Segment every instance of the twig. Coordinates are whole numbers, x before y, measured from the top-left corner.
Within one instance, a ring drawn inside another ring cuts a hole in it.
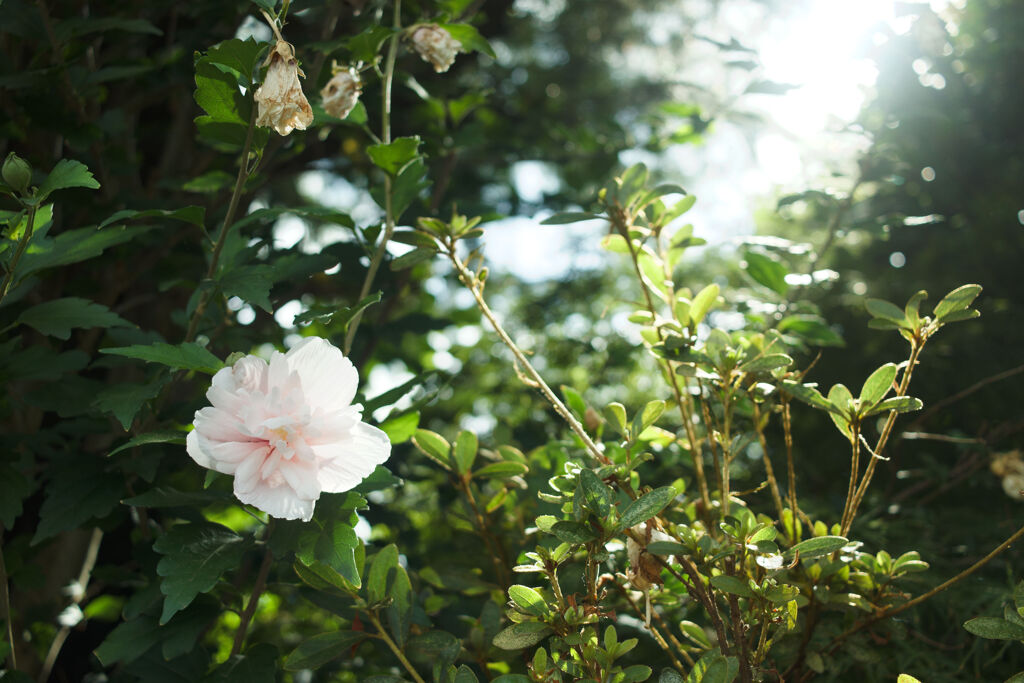
[[[424,679],[420,676],[405,656],[402,651],[387,634],[380,621],[374,612],[368,612],[367,615],[377,630],[380,638],[384,641],[400,661],[405,668],[417,683],[425,683]]]
[[[391,38],[384,71],[382,98],[382,144],[391,144],[391,127],[390,123],[392,102],[391,93],[401,26],[401,0],[396,0],[394,10],[394,25],[395,33]],[[387,251],[387,246],[393,235],[395,227],[395,218],[393,208],[393,182],[390,175],[386,175],[384,191],[385,199],[385,231],[382,239],[375,251],[364,279],[357,302],[361,301],[368,295],[373,282]],[[363,309],[356,313],[352,318],[347,329],[342,352],[348,356],[357,330],[363,316]]]
[[[929,440],[960,444],[986,444],[985,439],[974,437],[956,437],[947,435],[922,432],[901,432],[900,438],[911,440]]]
[[[915,428],[919,426],[935,413],[944,408],[978,391],[988,385],[1014,376],[1024,371],[1024,364],[982,379],[969,387],[937,402],[922,413],[910,424],[910,428]]]
[[[762,450],[762,458],[765,465],[766,476],[769,483],[773,500],[775,504],[780,521],[782,520],[783,514],[783,504],[778,483],[775,477],[772,464],[768,452],[767,442],[761,422],[761,416],[760,409],[755,401],[753,404],[753,418],[755,430]]]
[[[686,671],[663,636],[655,626],[645,620],[645,624],[660,647],[669,657],[679,672],[685,675]],[[614,580],[613,583],[641,619],[645,618],[645,611],[630,597],[628,588]],[[695,662],[670,632],[666,629],[675,646],[690,667],[695,666]],[[659,623],[663,623],[661,618],[656,611],[652,611],[652,615]]]
[[[265,587],[273,559],[272,549],[268,546],[266,550],[249,600],[242,614],[235,636],[230,656],[240,654],[247,634],[249,625],[256,611],[259,599]]]
[[[8,582],[8,577],[3,552],[3,537],[4,531],[2,523],[0,523],[0,611],[0,616],[4,619],[6,627],[8,640],[11,648],[10,654],[11,670],[16,670],[17,666],[14,635],[13,637],[12,615],[10,604],[10,600]]]

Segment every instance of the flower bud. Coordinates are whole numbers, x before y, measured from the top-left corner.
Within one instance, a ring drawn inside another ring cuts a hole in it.
[[[337,72],[320,92],[323,102],[323,107],[327,113],[340,119],[346,118],[355,106],[359,98],[361,85],[358,75],[353,69],[349,68]]]
[[[13,152],[10,152],[3,164],[1,173],[4,180],[11,188],[20,193],[25,193],[29,186],[32,174],[30,165],[23,159],[19,157]]]
[[[413,47],[421,57],[432,65],[437,73],[446,72],[453,63],[458,52],[462,50],[462,43],[457,40],[445,29],[435,24],[417,26],[412,32],[410,38]]]
[[[272,128],[282,136],[286,136],[294,129],[304,130],[313,120],[312,110],[302,91],[299,76],[304,75],[298,66],[292,46],[283,40],[278,40],[267,59],[269,66],[264,82],[256,91],[254,97],[258,105],[257,125]]]

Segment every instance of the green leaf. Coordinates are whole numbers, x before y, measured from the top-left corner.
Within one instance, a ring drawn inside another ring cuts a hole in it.
[[[662,556],[667,556],[679,554],[686,554],[689,552],[685,545],[672,541],[653,541],[646,546],[646,551],[652,554]]]
[[[196,123],[222,123],[235,124],[247,128],[251,103],[242,95],[235,77],[221,70],[207,59],[199,59],[195,65],[195,79],[196,87],[194,98],[196,102],[208,115],[197,118]]]
[[[572,544],[581,544],[589,542],[597,538],[597,534],[588,526],[579,522],[569,521],[562,520],[555,523],[551,528],[551,533],[564,542]]]
[[[865,308],[872,317],[889,321],[903,327],[908,327],[909,323],[903,310],[891,303],[882,299],[870,298],[865,301]]]
[[[148,345],[136,345],[125,347],[111,347],[100,349],[100,352],[157,363],[176,369],[194,370],[213,375],[223,367],[223,362],[206,349],[195,342],[188,342],[176,345],[159,342]]]
[[[399,271],[432,260],[438,254],[435,248],[417,248],[391,260],[389,267],[393,271]]]
[[[569,409],[573,412],[578,419],[584,420],[586,412],[586,405],[584,400],[576,390],[567,385],[561,385],[560,390]]]
[[[897,683],[921,683],[920,680],[908,674],[902,673],[898,675]]]
[[[605,415],[612,427],[624,438],[628,438],[629,434],[627,416],[625,408],[623,405],[617,402],[612,402],[605,407]]]
[[[367,601],[372,604],[382,602],[387,595],[387,581],[389,573],[398,566],[398,547],[394,544],[389,544],[375,555],[366,577]]]
[[[828,396],[828,400],[832,407],[834,413],[845,415],[849,414],[852,410],[852,404],[853,398],[851,393],[842,383],[836,383],[830,390]]]
[[[873,415],[891,410],[895,410],[899,413],[905,413],[920,410],[923,406],[922,401],[918,398],[906,396],[894,397],[885,400],[876,405],[867,415]]]
[[[717,284],[712,283],[704,287],[693,299],[690,305],[689,314],[689,322],[694,326],[702,322],[708,313],[714,306],[721,290]],[[679,323],[686,324],[687,320],[680,320]]]
[[[630,503],[622,513],[619,524],[620,528],[633,527],[657,515],[676,498],[676,490],[671,485],[653,490]]]
[[[613,494],[610,488],[590,469],[581,469],[579,479],[582,495],[581,504],[599,517],[606,517],[610,511],[613,500]]]
[[[204,57],[206,61],[228,67],[236,71],[248,82],[252,83],[254,71],[258,66],[260,55],[267,44],[257,42],[251,37],[245,40],[241,40],[237,38],[226,40],[210,48]]]
[[[963,625],[967,631],[977,636],[988,639],[1007,640],[1024,640],[1024,627],[996,617],[977,617],[966,621]]]
[[[146,614],[137,618],[120,624],[111,631],[103,642],[94,652],[96,656],[106,668],[118,662],[128,663],[136,659],[161,641],[163,634],[156,619]]]
[[[746,582],[736,577],[723,574],[712,576],[710,580],[711,585],[722,591],[744,597],[751,598],[755,595]]]
[[[142,210],[121,210],[114,213],[98,225],[100,229],[130,219],[139,219],[153,217],[169,218],[202,227],[205,223],[205,208],[198,206],[187,206],[174,210],[162,210],[158,209]]]
[[[122,504],[138,507],[157,508],[180,507],[202,507],[215,502],[229,502],[233,500],[232,496],[225,492],[207,490],[187,492],[164,486],[158,486],[143,493],[123,500]]]
[[[186,434],[180,431],[164,431],[160,432],[150,432],[133,437],[127,442],[119,446],[107,453],[108,457],[112,456],[129,448],[156,443],[171,443],[179,445],[184,445],[186,440]]]
[[[96,327],[132,327],[130,323],[111,311],[106,307],[91,301],[76,297],[67,297],[46,302],[29,308],[18,317],[17,322],[28,325],[43,334],[65,340],[69,339],[71,329],[76,328],[86,329]]]
[[[23,510],[22,501],[30,495],[34,489],[33,484],[17,470],[5,463],[0,463],[0,523],[9,530]]]
[[[710,649],[712,646],[710,640],[702,627],[691,621],[683,620],[679,625],[680,630],[683,635],[693,642],[699,647],[703,649]]]
[[[418,157],[418,149],[421,141],[418,135],[409,137],[401,137],[388,144],[376,144],[367,148],[367,153],[373,163],[393,177],[397,175],[404,167]]]
[[[814,387],[790,380],[784,380],[781,385],[782,390],[798,399],[816,408],[828,410],[832,409],[832,404]]]
[[[156,397],[167,382],[169,378],[161,378],[155,381],[145,384],[126,383],[109,386],[96,395],[92,405],[101,412],[113,414],[121,424],[125,431],[129,430],[138,412],[146,402]]]
[[[479,680],[473,672],[467,665],[463,664],[458,669],[455,675],[453,683],[479,683]]]
[[[904,313],[906,318],[911,324],[911,326],[917,326],[920,321],[919,307],[922,301],[928,297],[926,290],[920,290],[913,295],[904,308]]]
[[[744,253],[746,264],[745,268],[749,276],[760,284],[782,295],[786,294],[788,290],[788,285],[784,280],[789,271],[783,264],[768,256],[749,251]]]
[[[654,400],[647,403],[639,416],[639,423],[633,426],[634,433],[639,434],[655,423],[660,416],[664,413],[666,406],[665,400]]]
[[[516,584],[509,587],[508,591],[509,597],[524,613],[539,617],[545,616],[549,611],[547,604],[541,594],[534,589],[523,585]]]
[[[982,286],[975,284],[968,284],[960,287],[947,294],[943,299],[939,301],[933,310],[934,316],[941,322],[947,322],[947,319],[951,314],[966,310],[982,290]]]
[[[274,280],[272,276],[272,266],[261,265],[246,265],[233,267],[218,274],[216,280],[225,297],[237,296],[244,301],[272,314],[273,308],[269,296]]]
[[[386,433],[392,445],[403,443],[409,440],[413,435],[418,427],[420,415],[418,411],[413,411],[397,417],[391,418],[380,424],[380,429]]]
[[[353,586],[357,588],[362,584],[355,558],[355,548],[361,543],[352,527],[341,520],[327,523],[317,539],[314,548],[314,555],[315,559],[339,573]]]
[[[276,679],[277,663],[278,656],[276,648],[268,644],[260,643],[247,649],[243,655],[235,655],[219,666],[201,681],[203,683],[275,683]]]
[[[483,38],[477,29],[473,25],[462,23],[455,24],[438,24],[450,33],[452,37],[461,43],[463,52],[477,51],[485,54],[494,59],[496,55],[487,40]]]
[[[823,556],[828,555],[842,548],[849,542],[846,538],[839,536],[821,536],[808,539],[796,544],[784,552],[784,560],[791,561],[798,552],[801,559],[810,559]]]
[[[552,633],[552,629],[544,623],[528,621],[514,624],[495,635],[492,641],[495,646],[505,650],[518,650],[538,644]]]
[[[450,459],[451,445],[440,435],[428,430],[422,429],[417,429],[412,439],[413,444],[423,453],[446,469],[451,469]]]
[[[473,473],[474,478],[485,478],[506,479],[524,474],[529,470],[525,464],[509,461],[487,464]]]
[[[859,398],[862,408],[873,406],[883,399],[886,394],[892,389],[892,384],[896,376],[898,369],[894,363],[887,363],[873,372],[865,381],[860,392]]]
[[[607,220],[606,216],[585,212],[564,212],[557,213],[541,221],[539,225],[556,225],[569,224],[582,221],[598,219]]]
[[[747,373],[766,372],[776,369],[786,367],[793,363],[793,359],[785,354],[779,353],[758,356],[740,366],[740,370]]]
[[[212,590],[224,572],[237,567],[249,545],[248,541],[229,529],[220,525],[187,523],[176,526],[155,541],[153,549],[164,556],[157,565],[157,574],[162,577],[161,590],[165,597],[160,623],[164,624],[176,613],[190,604],[198,594]]]
[[[75,187],[82,187],[92,189],[98,189],[100,185],[85,165],[78,161],[66,159],[61,159],[55,166],[38,189],[36,196],[37,201],[41,203],[47,198],[49,194],[57,190]]]
[[[362,480],[363,481],[352,490],[358,493],[364,494],[399,486],[403,483],[402,479],[392,474],[390,470],[382,465],[377,465],[371,474]]]
[[[78,262],[96,257],[109,247],[129,241],[136,236],[151,230],[151,226],[137,226],[132,228],[112,227],[101,230],[86,228],[64,231],[53,239],[33,237],[31,244],[19,263],[17,271],[18,277],[22,279],[37,271]]]
[[[317,635],[303,642],[284,659],[284,668],[289,671],[298,671],[306,669],[315,670],[332,660],[348,653],[355,644],[367,637],[364,631],[339,630]]]
[[[730,675],[730,664],[727,658],[716,652],[710,652],[700,658],[683,683],[731,683],[732,679]]]
[[[674,669],[664,668],[659,675],[658,683],[684,683],[684,678]]]
[[[348,47],[353,62],[360,62],[373,63],[383,42],[394,33],[393,29],[375,24],[361,33],[348,40]]]
[[[958,311],[946,314],[941,319],[942,324],[948,324],[961,321],[977,318],[981,315],[979,311],[975,309],[970,309],[966,310]]]
[[[31,542],[35,545],[63,531],[85,526],[91,520],[104,518],[118,506],[124,490],[124,476],[103,470],[103,463],[85,454],[81,454],[72,461],[62,460],[51,463],[51,478],[45,488],[46,497],[40,510],[40,521]]]
[[[779,322],[777,327],[778,331],[796,336],[806,343],[815,346],[843,346],[845,342],[840,335],[831,329],[825,321],[818,316],[812,315],[799,314],[785,317]]]

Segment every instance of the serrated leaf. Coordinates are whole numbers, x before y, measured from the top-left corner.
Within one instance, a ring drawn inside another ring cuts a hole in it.
[[[497,57],[489,43],[483,37],[475,27],[469,24],[461,23],[438,24],[450,33],[453,38],[461,43],[462,50],[467,52],[472,51],[477,51],[487,55],[493,59]]]
[[[505,650],[518,650],[535,645],[543,640],[552,633],[552,629],[544,623],[528,621],[514,624],[495,635],[492,641],[495,646]]]
[[[348,654],[354,645],[368,636],[362,631],[339,630],[317,635],[303,642],[284,659],[284,668],[289,671],[314,670],[339,657]]]
[[[75,187],[82,187],[97,190],[100,186],[86,166],[79,161],[66,159],[61,159],[51,171],[37,191],[36,196],[37,201],[41,203],[47,198],[49,194],[57,190]]]
[[[96,257],[109,247],[126,242],[139,235],[151,230],[151,226],[136,226],[131,228],[111,227],[101,230],[89,227],[65,231],[52,239],[33,239],[30,247],[23,256],[16,271],[20,280],[37,271],[78,262]]]
[[[820,536],[801,541],[784,552],[784,560],[789,561],[799,552],[801,559],[810,559],[830,554],[842,548],[849,542],[846,538],[839,536]]]
[[[195,122],[233,124],[247,128],[251,103],[242,95],[235,77],[223,71],[206,59],[199,59],[195,65],[195,77],[196,89],[194,93],[195,102],[208,114],[198,118]]]
[[[216,279],[225,297],[236,297],[269,313],[273,313],[273,307],[270,300],[269,295],[274,282],[272,266],[262,265],[248,265],[233,267],[221,272]]]
[[[785,295],[788,290],[788,285],[785,280],[788,270],[783,264],[768,256],[748,251],[743,255],[746,262],[745,270],[754,281],[772,290],[781,295]]]
[[[626,528],[635,526],[657,515],[676,498],[676,490],[671,485],[653,490],[630,503],[622,513],[619,524],[620,528]]]
[[[29,308],[18,317],[17,322],[32,327],[43,334],[65,340],[69,339],[71,329],[78,328],[84,329],[96,327],[132,327],[130,323],[111,311],[107,307],[88,300],[76,297],[67,297],[46,302]]]
[[[390,175],[395,176],[408,164],[417,158],[420,141],[419,136],[410,136],[408,137],[401,137],[388,144],[378,144],[367,147],[367,153],[373,163]]]
[[[904,311],[890,302],[880,299],[870,298],[865,301],[865,308],[872,317],[884,319],[903,327],[910,326]]]
[[[249,545],[248,541],[229,529],[220,525],[187,523],[176,526],[155,541],[153,549],[164,556],[157,565],[157,574],[163,578],[160,588],[165,597],[160,623],[165,624],[174,614],[188,606],[199,594],[212,590],[224,572],[236,568]]]
[[[534,589],[523,585],[516,584],[509,587],[508,592],[509,597],[524,613],[540,617],[545,616],[549,611],[547,604],[541,594]]]
[[[22,501],[30,495],[34,488],[31,482],[17,470],[6,464],[0,462],[0,524],[9,529],[13,526],[16,519],[22,512]]]
[[[97,394],[92,405],[101,412],[113,414],[121,424],[126,432],[130,429],[135,417],[143,404],[157,396],[166,382],[168,378],[161,378],[153,382],[145,384],[126,383],[107,387]]]
[[[316,560],[336,571],[355,587],[360,587],[361,581],[355,558],[354,549],[361,543],[352,527],[341,521],[335,521],[327,524],[317,539],[314,548],[314,556]]]
[[[159,342],[148,345],[135,345],[124,347],[110,347],[98,350],[102,353],[143,360],[164,365],[174,369],[194,370],[213,375],[223,367],[223,362],[205,348],[194,342],[188,342],[176,345]]]
[[[136,659],[152,647],[159,643],[163,635],[160,631],[160,627],[156,619],[146,614],[137,618],[117,625],[107,636],[101,645],[94,650],[95,655],[104,666],[108,667],[119,662],[127,663]]]
[[[84,526],[91,520],[105,517],[116,508],[123,494],[124,476],[105,471],[102,463],[84,455],[72,461],[63,460],[52,463],[52,477],[45,487],[46,495],[39,513],[40,520],[30,544],[35,545],[63,531]]]
[[[865,381],[860,391],[859,400],[863,408],[873,406],[880,401],[892,389],[892,385],[899,368],[893,363],[887,363],[873,372]]]
[[[366,585],[367,599],[371,604],[381,602],[387,595],[387,579],[391,570],[398,567],[398,547],[394,544],[389,544],[375,555],[366,576]]]
[[[210,48],[204,56],[205,60],[228,67],[236,71],[247,81],[252,83],[254,71],[257,68],[261,54],[267,44],[258,42],[251,37],[244,40],[236,38],[222,41]]]
[[[607,220],[605,216],[600,215],[587,212],[563,212],[552,215],[539,222],[542,225],[559,225],[597,219]]]
[[[528,471],[528,467],[522,463],[506,461],[502,462],[488,464],[473,473],[474,478],[484,478],[505,479],[524,474]]]
[[[373,63],[382,43],[394,33],[393,29],[375,24],[368,29],[348,40],[348,48],[353,62],[360,62]]]
[[[275,683],[277,677],[276,673],[278,656],[276,648],[268,644],[260,643],[248,648],[244,654],[232,656],[203,679],[201,683]]]
[[[960,287],[950,292],[939,301],[933,310],[935,317],[942,322],[946,322],[945,318],[953,313],[966,310],[982,290],[982,286],[975,284],[968,284]]]

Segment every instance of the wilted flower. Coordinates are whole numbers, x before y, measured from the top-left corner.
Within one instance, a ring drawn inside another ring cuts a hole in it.
[[[457,40],[445,29],[435,24],[419,25],[411,32],[410,39],[413,47],[421,57],[432,65],[437,73],[446,72],[453,63],[457,54],[462,48],[461,42]]]
[[[647,545],[654,541],[672,541],[671,537],[663,531],[655,527],[656,522],[648,522],[632,527],[632,531],[642,539],[643,543],[638,542],[631,536],[627,536],[626,542],[629,567],[626,572],[627,577],[635,588],[644,591],[655,584],[660,584],[661,563],[655,557],[646,550]]]
[[[263,84],[257,89],[254,96],[259,108],[256,125],[274,128],[281,136],[287,135],[294,129],[304,130],[313,120],[312,110],[302,91],[299,76],[305,76],[297,64],[292,46],[283,40],[278,40],[268,57],[265,63],[269,65]]]
[[[278,518],[310,520],[321,492],[344,492],[356,486],[390,455],[390,441],[384,432],[361,421],[362,405],[351,403],[358,384],[357,370],[341,351],[322,338],[305,338],[284,354],[275,351],[269,363],[251,354],[217,372],[206,395],[212,405],[195,412],[194,429],[187,436],[187,452],[199,465],[234,476],[234,492],[237,498]]]
[[[993,472],[1002,479],[1002,486],[1007,496],[1018,501],[1024,501],[1024,459],[1019,449],[1006,452],[994,454],[990,467]]]
[[[350,113],[357,103],[360,94],[361,84],[357,74],[352,68],[341,70],[332,77],[320,92],[323,102],[323,107],[327,113],[338,118],[343,119]]]

